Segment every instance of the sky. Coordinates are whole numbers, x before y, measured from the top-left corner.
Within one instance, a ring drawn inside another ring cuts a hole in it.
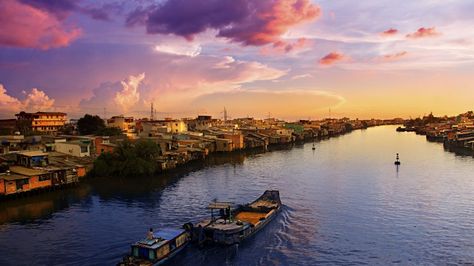
[[[148,0],[3,0],[0,5],[0,118],[8,118],[20,111],[64,111],[73,119],[88,113],[102,116],[123,115],[149,117],[152,102],[158,117],[192,117],[202,113],[222,119],[224,107],[230,117],[274,117],[291,120],[332,117],[371,118],[418,117],[431,112],[436,115],[453,115],[474,109],[474,0],[428,0],[406,1],[372,0],[359,1],[345,0]]]

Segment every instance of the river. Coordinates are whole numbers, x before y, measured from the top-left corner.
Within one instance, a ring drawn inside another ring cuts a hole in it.
[[[346,135],[317,142],[313,152],[311,143],[271,152],[239,154],[215,156],[207,162],[193,166],[191,171],[169,174],[160,178],[111,181],[107,179],[93,180],[72,189],[44,194],[15,201],[0,202],[0,265],[113,265],[129,251],[129,244],[144,237],[149,227],[179,226],[190,221],[197,221],[210,215],[205,207],[214,199],[245,203],[253,200],[267,189],[279,189],[284,206],[281,213],[263,230],[254,237],[237,246],[199,249],[191,246],[171,261],[170,265],[295,265],[336,264],[453,264],[474,263],[474,159],[444,151],[442,144],[427,142],[424,137],[409,133],[397,133],[392,125],[355,131]],[[398,169],[393,164],[396,153],[400,153],[401,165]]]

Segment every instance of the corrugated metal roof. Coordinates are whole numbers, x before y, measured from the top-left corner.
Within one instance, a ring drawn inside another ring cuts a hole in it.
[[[41,151],[23,151],[18,153],[20,155],[31,157],[36,156],[47,156],[48,154]]]
[[[19,180],[24,179],[28,179],[29,177],[24,175],[14,174],[10,174],[8,175],[4,175],[0,176],[0,179],[3,179],[9,181]]]
[[[20,166],[10,166],[9,170],[14,173],[22,175],[31,176],[40,175],[48,173],[49,172],[37,169],[33,169]]]

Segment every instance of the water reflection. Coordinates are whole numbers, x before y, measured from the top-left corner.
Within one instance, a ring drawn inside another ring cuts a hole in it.
[[[0,203],[0,225],[7,223],[23,223],[25,224],[37,221],[51,218],[53,213],[67,210],[72,205],[81,202],[81,200],[85,208],[90,202],[84,201],[90,194],[91,189],[89,185],[83,184],[76,187],[68,188],[64,190],[50,192],[32,196],[30,197],[6,200]]]

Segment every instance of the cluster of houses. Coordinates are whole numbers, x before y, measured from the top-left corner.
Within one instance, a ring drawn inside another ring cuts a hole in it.
[[[427,140],[444,143],[445,147],[451,150],[466,153],[466,152],[474,155],[474,113],[470,111],[468,112],[451,117],[446,116],[442,117],[435,117],[431,114],[420,119],[406,121],[405,126],[401,131],[413,131],[421,135],[426,135]]]
[[[112,152],[119,143],[126,140],[136,141],[140,139],[151,140],[161,147],[161,156],[156,160],[160,170],[168,170],[193,160],[203,159],[211,153],[222,152],[230,152],[248,149],[259,149],[266,150],[273,145],[283,145],[344,134],[356,129],[388,124],[400,124],[405,122],[401,119],[385,120],[374,120],[326,119],[319,121],[302,120],[291,123],[272,118],[264,119],[243,118],[228,120],[215,119],[207,115],[201,115],[195,118],[179,119],[166,118],[159,120],[143,119],[121,116],[115,116],[105,120],[107,127],[121,128],[122,136],[100,136],[71,134],[67,135],[62,131],[65,126],[75,126],[75,120],[67,120],[65,113],[49,112],[26,113],[22,112],[16,115],[18,119],[8,119],[0,120],[0,195],[7,195],[21,193],[42,188],[48,188],[78,182],[90,169],[95,158],[103,153]]]
[[[0,174],[0,196],[6,196],[44,189],[53,189],[69,185],[78,183],[80,178],[86,176],[86,167],[73,161],[69,161],[61,155],[50,154],[39,150],[34,150],[30,151],[20,151],[16,153],[2,155],[0,159],[4,164],[3,170]]]

